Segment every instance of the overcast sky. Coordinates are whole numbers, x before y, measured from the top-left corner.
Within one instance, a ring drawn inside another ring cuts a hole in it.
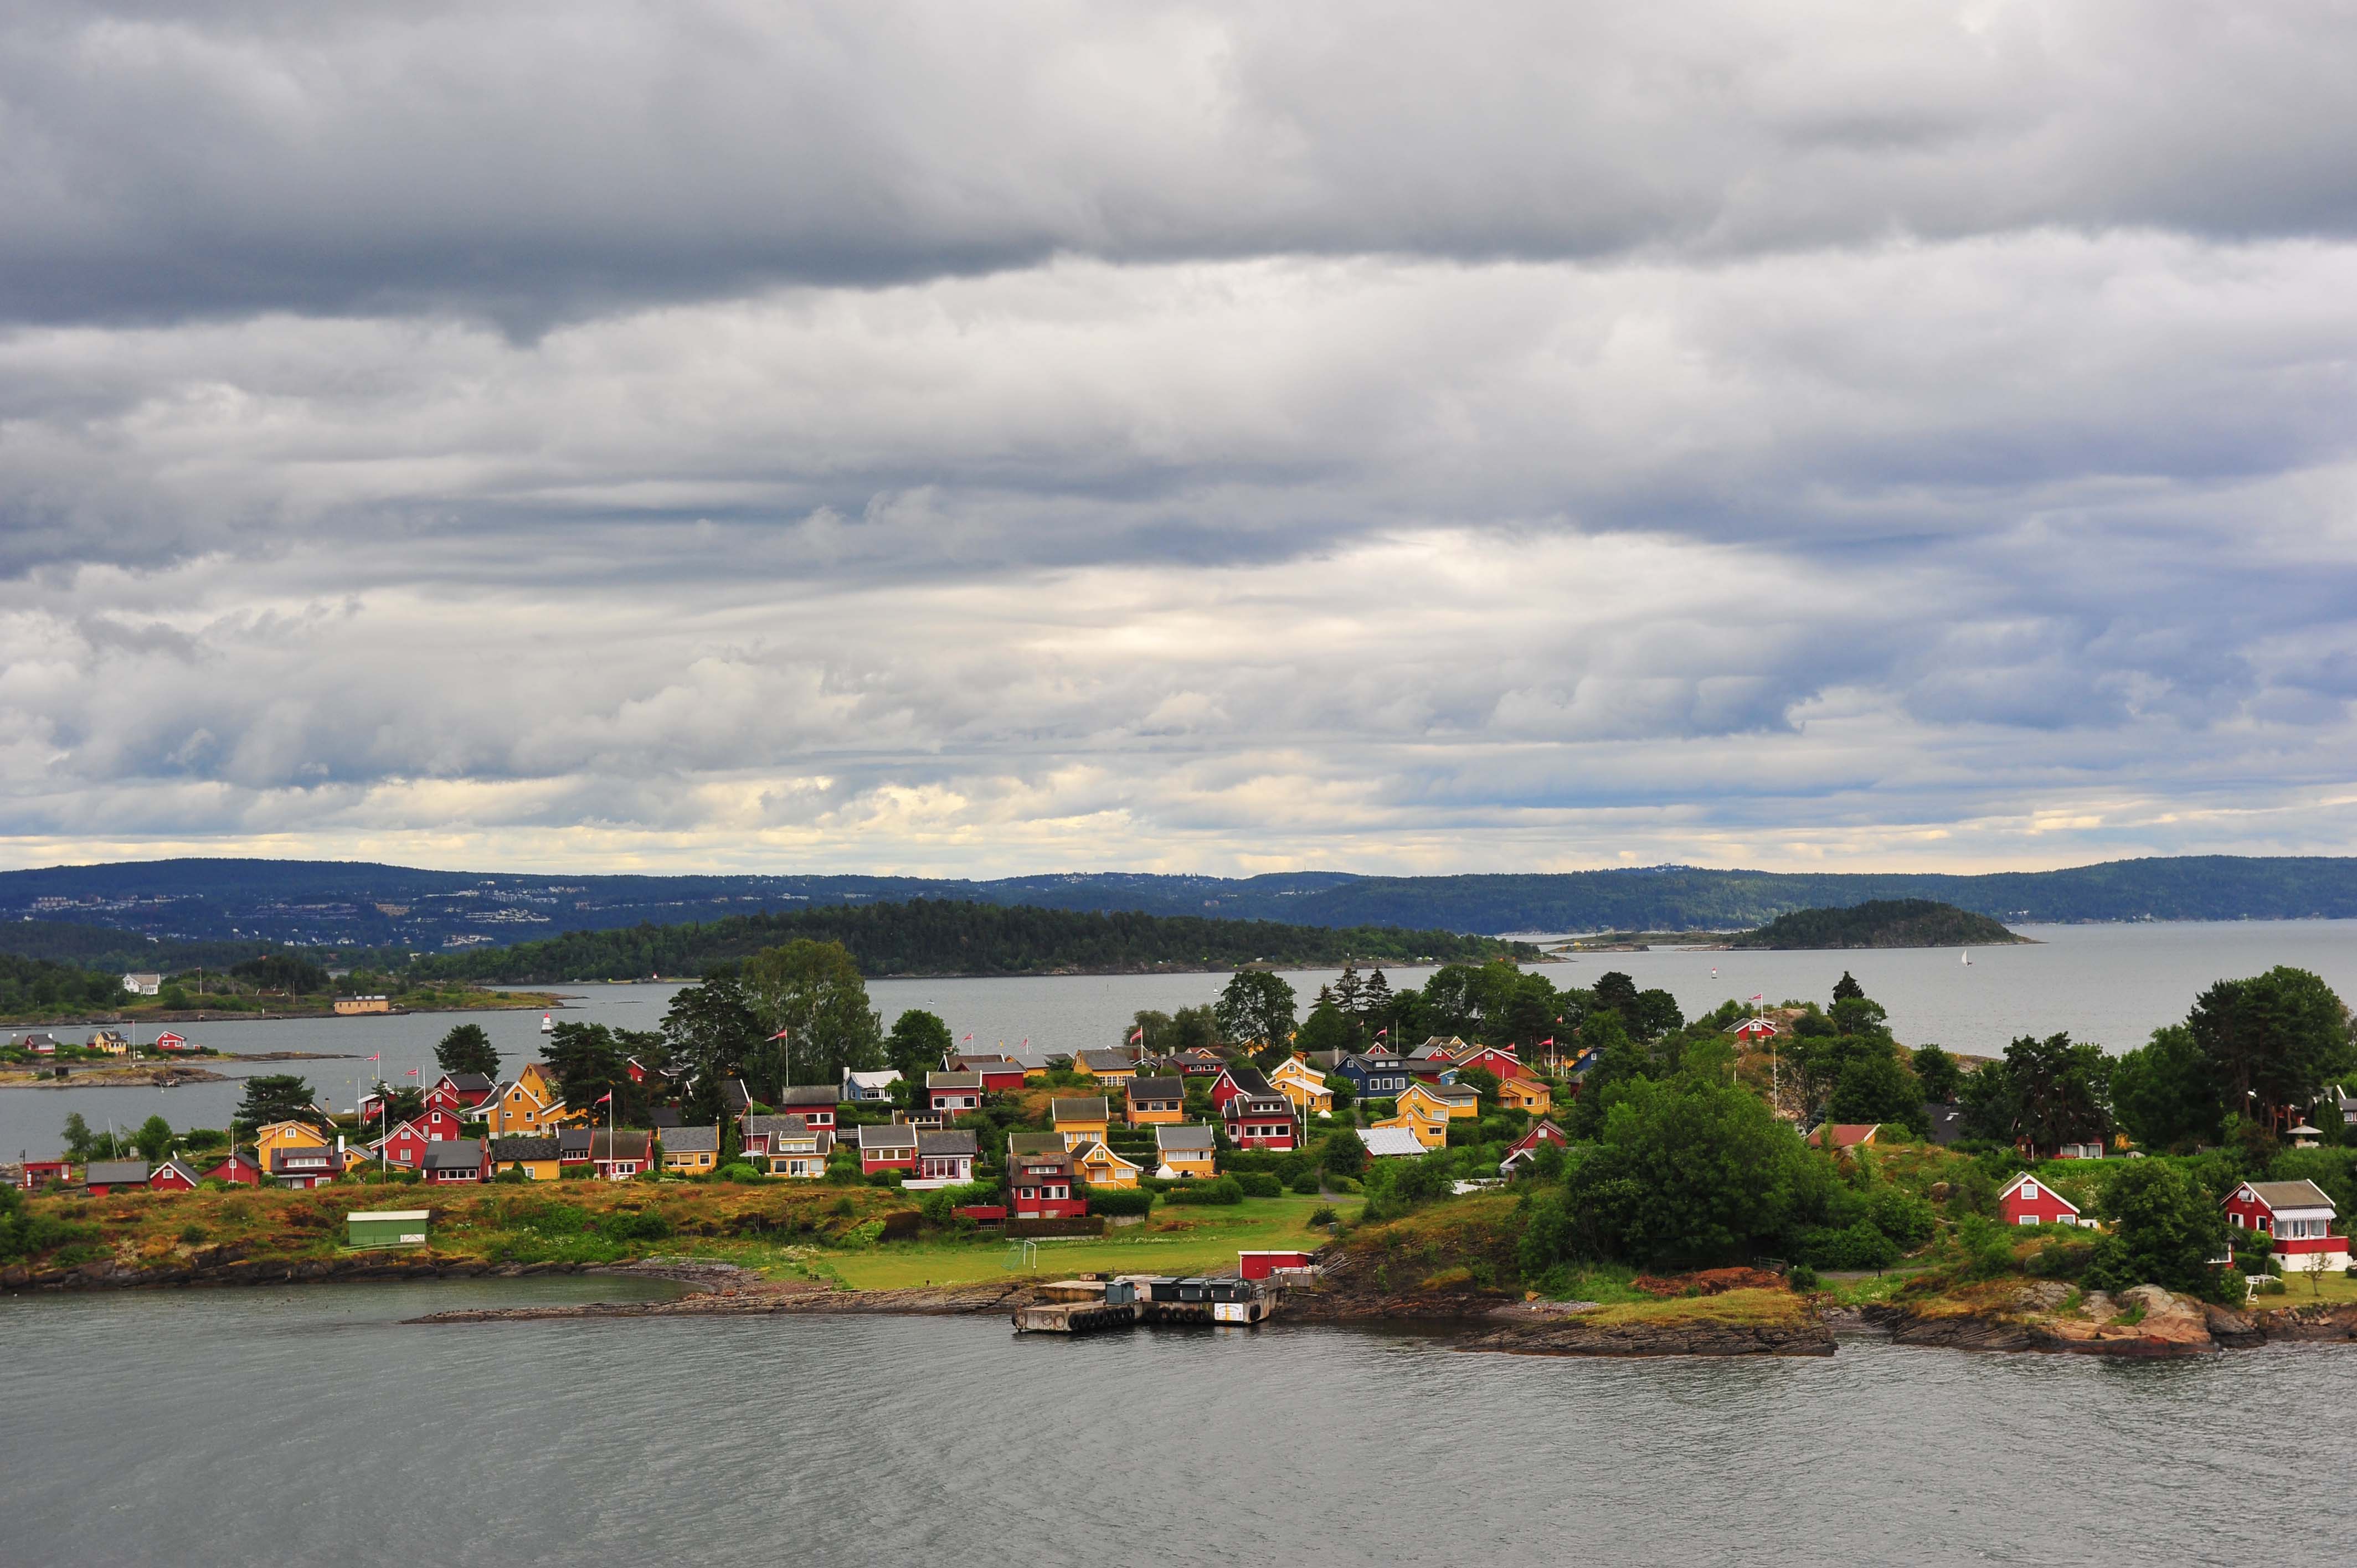
[[[9,865],[189,853],[352,856],[470,868],[924,872],[1571,869],[1615,863],[1978,870],[2177,852],[2350,853],[2357,844],[2357,8],[2346,3],[1910,3],[1282,5],[300,4],[15,0],[0,16],[0,849]]]

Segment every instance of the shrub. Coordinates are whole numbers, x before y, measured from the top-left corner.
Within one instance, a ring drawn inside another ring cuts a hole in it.
[[[1312,1226],[1329,1225],[1339,1222],[1339,1216],[1336,1209],[1330,1205],[1322,1205],[1312,1211],[1307,1222]],[[2357,1268],[2352,1268],[2352,1273],[2357,1273]]]
[[[1284,1186],[1275,1175],[1262,1172],[1248,1172],[1236,1175],[1232,1178],[1241,1190],[1242,1195],[1255,1197],[1280,1197],[1284,1192]]]
[[[1150,1211],[1157,1194],[1141,1187],[1132,1188],[1097,1187],[1091,1189],[1089,1199],[1092,1212],[1110,1216],[1145,1215]]]
[[[733,1162],[721,1167],[717,1174],[720,1179],[726,1182],[748,1184],[760,1182],[767,1179],[758,1167],[744,1162]]]
[[[672,1224],[661,1213],[642,1212],[619,1212],[607,1217],[599,1222],[598,1229],[605,1237],[615,1241],[641,1241],[662,1240],[673,1233]]]
[[[1325,1185],[1332,1191],[1340,1194],[1357,1194],[1363,1191],[1363,1184],[1359,1180],[1347,1176],[1329,1175]]]
[[[1817,1289],[1821,1283],[1817,1271],[1806,1263],[1793,1265],[1787,1277],[1788,1283],[1795,1291],[1812,1291]]]
[[[1320,1191],[1319,1175],[1314,1170],[1308,1170],[1296,1176],[1289,1185],[1289,1190],[1298,1195],[1314,1196]]]
[[[1245,1193],[1237,1177],[1222,1176],[1209,1180],[1198,1179],[1174,1185],[1162,1196],[1166,1203],[1184,1206],[1205,1205],[1233,1205],[1241,1202]]]
[[[178,1238],[181,1242],[191,1245],[200,1244],[208,1239],[208,1232],[202,1225],[192,1221],[183,1226],[178,1233]]]

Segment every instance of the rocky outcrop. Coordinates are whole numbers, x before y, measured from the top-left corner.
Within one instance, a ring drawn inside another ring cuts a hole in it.
[[[2321,1341],[2346,1341],[2357,1339],[2357,1305],[2346,1304],[2329,1305],[2312,1303],[2307,1305],[2262,1308],[2251,1315],[2256,1334],[2267,1340]]]
[[[2260,1342],[2263,1331],[2246,1316],[2155,1285],[2140,1285],[2114,1296],[2092,1291],[2073,1304],[2069,1287],[2051,1281],[2027,1282],[2008,1291],[1989,1292],[1965,1304],[1946,1300],[1875,1304],[1863,1310],[1863,1320],[1889,1331],[1895,1344],[1968,1349],[2087,1354],[2156,1359],[2200,1355]]]
[[[1704,1320],[1590,1323],[1575,1315],[1546,1323],[1520,1324],[1462,1342],[1457,1348],[1537,1355],[1606,1357],[1692,1356],[1713,1357],[1761,1356],[1833,1356],[1836,1350],[1832,1330],[1823,1320],[1812,1316],[1786,1325],[1760,1325]]]

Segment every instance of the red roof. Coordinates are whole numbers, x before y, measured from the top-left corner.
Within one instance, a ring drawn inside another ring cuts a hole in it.
[[[1832,1146],[1837,1149],[1846,1149],[1870,1143],[1880,1124],[1840,1123],[1826,1123],[1811,1134],[1811,1141],[1824,1147],[1826,1135],[1830,1133]]]

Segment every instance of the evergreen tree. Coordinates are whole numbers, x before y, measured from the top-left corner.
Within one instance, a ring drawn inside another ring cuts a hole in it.
[[[1383,971],[1378,967],[1368,978],[1361,995],[1360,1015],[1362,1022],[1369,1022],[1372,1026],[1381,1026],[1372,1022],[1388,1016],[1393,1005],[1393,992]]]
[[[66,1117],[62,1132],[62,1140],[66,1154],[75,1160],[88,1160],[93,1142],[93,1135],[85,1119],[80,1112],[73,1112]]]
[[[323,1127],[327,1122],[314,1102],[314,1090],[305,1079],[294,1074],[266,1074],[247,1078],[233,1125],[250,1132],[261,1126],[285,1121],[298,1121]]]
[[[1355,1016],[1362,1011],[1364,1004],[1364,986],[1353,962],[1347,961],[1340,975],[1331,987],[1330,999],[1343,1013]],[[1321,987],[1321,995],[1326,993]]]
[[[1863,999],[1865,995],[1862,986],[1848,971],[1845,971],[1833,990],[1832,999],[1835,1005],[1845,1001]]]
[[[491,1044],[487,1032],[477,1023],[462,1023],[452,1027],[436,1046],[436,1065],[446,1073],[475,1073],[497,1080],[500,1073],[501,1058]]]

